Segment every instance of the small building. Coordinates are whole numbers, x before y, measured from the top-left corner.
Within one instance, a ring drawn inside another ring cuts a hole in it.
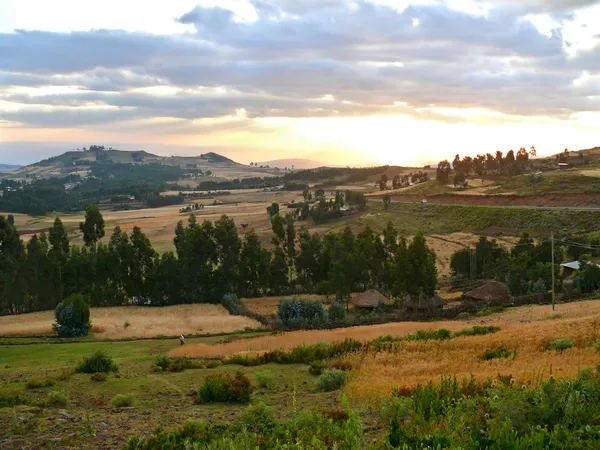
[[[411,296],[406,296],[403,303],[406,310],[416,313],[423,312],[431,312],[437,310],[441,310],[446,305],[446,301],[442,298],[441,298],[437,293],[430,297],[427,297],[422,294],[417,297]]]
[[[559,265],[563,268],[563,273],[565,277],[569,277],[575,272],[580,270],[581,266],[581,262],[579,261],[575,261],[571,262],[565,263]],[[589,261],[586,263],[591,264],[595,264],[595,263]],[[597,263],[596,266],[600,267]]]
[[[468,305],[474,306],[478,309],[483,309],[492,306],[498,306],[507,303],[510,298],[510,290],[506,284],[495,281],[490,281],[464,294],[463,299],[465,304]]]
[[[392,301],[381,293],[374,289],[371,289],[364,292],[353,297],[350,303],[356,308],[369,309],[373,309],[380,304],[387,306],[392,305]]]
[[[558,165],[559,169],[566,169],[570,167],[570,164],[568,163],[563,162],[559,162]]]

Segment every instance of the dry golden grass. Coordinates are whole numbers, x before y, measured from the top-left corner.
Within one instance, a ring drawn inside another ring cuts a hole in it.
[[[464,324],[457,322],[439,322],[433,323],[411,322],[400,322],[378,325],[353,327],[330,330],[298,331],[278,334],[224,344],[213,345],[199,344],[188,345],[176,349],[170,353],[175,356],[208,357],[222,357],[233,354],[242,353],[258,353],[275,349],[290,349],[296,346],[314,344],[318,342],[332,342],[342,340],[349,337],[362,341],[372,340],[380,336],[387,335],[402,336],[420,330],[430,330],[444,328],[455,330],[463,328]]]
[[[98,332],[97,339],[103,340],[129,338],[149,338],[163,335],[168,336],[199,334],[216,334],[233,332],[242,330],[247,327],[252,328],[261,328],[260,324],[252,319],[242,316],[231,316],[221,305],[196,304],[198,305],[181,305],[157,308],[139,307],[91,308],[92,332]],[[0,317],[0,336],[26,336],[52,334],[52,323],[54,318],[52,311],[42,312],[12,316]],[[130,324],[127,328],[123,327],[126,321]]]
[[[517,381],[535,381],[553,374],[557,378],[575,376],[581,367],[595,367],[600,359],[591,345],[600,337],[600,318],[587,319],[558,319],[554,321],[533,322],[525,326],[514,323],[505,326],[497,334],[482,336],[456,338],[449,341],[405,342],[394,353],[360,354],[349,355],[347,359],[356,367],[345,390],[349,398],[362,402],[374,404],[381,398],[390,394],[393,388],[431,381],[437,382],[443,374],[456,375],[459,379],[473,375],[482,380],[500,374],[512,374]],[[501,345],[511,350],[517,350],[517,357],[483,361],[482,356],[486,350]],[[578,347],[562,352],[548,351],[548,344],[559,337],[568,337],[574,340]]]

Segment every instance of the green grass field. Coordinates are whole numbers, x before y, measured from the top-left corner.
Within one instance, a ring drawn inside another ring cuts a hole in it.
[[[598,229],[600,222],[600,211],[560,210],[516,208],[495,208],[483,206],[443,205],[430,204],[429,205],[393,203],[386,212],[382,203],[371,201],[367,213],[337,224],[334,230],[338,231],[348,225],[357,230],[366,224],[375,230],[382,230],[390,220],[405,235],[413,235],[420,231],[426,234],[445,234],[459,231],[511,235],[519,235],[526,231],[538,234],[548,234],[552,230],[557,233],[576,233],[591,232]]]
[[[28,406],[0,407],[0,448],[123,448],[128,437],[151,433],[158,424],[164,427],[178,427],[187,418],[205,419],[217,422],[234,422],[243,408],[235,404],[194,405],[188,393],[198,388],[206,375],[217,372],[235,372],[240,367],[231,365],[210,369],[192,369],[177,373],[153,373],[153,365],[157,357],[178,346],[177,340],[156,340],[104,343],[92,342],[57,344],[43,344],[29,339],[30,344],[6,345],[7,339],[0,343],[0,397],[17,395],[30,401],[44,402],[52,390],[67,394],[69,405],[65,408]],[[254,398],[276,408],[281,418],[292,414],[295,402],[295,408],[332,407],[341,405],[341,393],[315,393],[315,376],[308,374],[308,365],[270,365],[243,369],[245,373],[256,386],[256,373],[267,370],[273,373],[277,386],[272,389],[257,388]],[[65,381],[57,381],[54,386],[28,390],[26,381],[36,378],[55,377],[64,372],[72,370],[80,359],[98,350],[103,350],[113,357],[119,368],[119,378],[111,373],[105,382],[93,382],[88,374],[75,374]],[[114,409],[109,406],[110,401],[116,394],[132,394],[135,401],[133,409]],[[190,339],[189,343],[202,342],[211,343],[224,337]]]

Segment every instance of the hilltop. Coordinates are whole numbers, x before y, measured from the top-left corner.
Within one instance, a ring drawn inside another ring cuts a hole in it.
[[[89,170],[91,164],[97,162],[109,162],[127,164],[159,164],[169,166],[178,166],[182,168],[196,168],[205,170],[245,168],[245,166],[217,153],[211,152],[197,156],[161,156],[141,150],[137,151],[123,151],[110,148],[106,149],[101,146],[93,146],[82,151],[68,151],[60,155],[46,159],[24,167],[13,166],[10,173],[5,175],[14,178],[28,178],[32,177],[47,178],[69,175],[85,175]]]

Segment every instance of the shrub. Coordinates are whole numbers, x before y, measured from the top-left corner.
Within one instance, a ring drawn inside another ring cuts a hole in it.
[[[258,384],[261,388],[272,389],[277,386],[277,381],[275,377],[272,372],[268,371],[261,371],[257,372],[256,376]]]
[[[552,350],[559,351],[563,351],[574,347],[575,345],[574,341],[572,339],[568,338],[558,338],[550,343],[549,348]]]
[[[124,324],[124,329],[126,329],[130,327],[130,325],[129,321],[125,321]]]
[[[329,320],[332,324],[336,325],[343,324],[346,319],[346,308],[342,302],[336,300],[336,301],[331,304],[329,311]]]
[[[102,382],[107,380],[107,374],[102,372],[98,372],[91,375],[90,380],[96,382]]]
[[[208,361],[208,362],[206,365],[207,368],[212,369],[216,368],[222,365],[222,362],[218,360],[210,360],[212,361]]]
[[[475,326],[471,328],[466,328],[454,333],[454,337],[467,336],[472,336],[492,334],[498,332],[501,328],[494,326]]]
[[[235,294],[231,293],[230,294],[226,294],[222,297],[221,304],[227,309],[230,314],[235,315],[244,315],[245,309],[241,304],[238,298]]]
[[[29,389],[37,389],[46,387],[50,387],[55,385],[55,380],[51,378],[39,379],[34,378],[27,381],[26,386]]]
[[[243,373],[238,371],[234,377],[227,373],[211,374],[206,377],[195,398],[195,403],[228,402],[237,402],[241,403],[248,402],[254,389],[249,380]]]
[[[321,301],[303,301],[295,296],[293,300],[285,299],[280,303],[278,310],[278,316],[284,328],[292,329],[299,328],[319,328],[324,326],[327,321],[327,314]]]
[[[317,380],[317,390],[323,392],[327,392],[336,390],[341,388],[345,383],[347,375],[344,371],[336,369],[330,369],[324,371]]]
[[[489,360],[503,358],[508,358],[512,356],[516,357],[516,350],[512,352],[505,347],[497,347],[499,348],[487,349],[486,351],[482,356],[482,360]]]
[[[600,339],[596,341],[594,345],[594,348],[597,353],[600,353]]]
[[[118,369],[112,358],[102,351],[98,351],[92,355],[88,357],[84,357],[82,361],[80,361],[76,368],[76,373],[88,373],[92,374],[96,373],[101,372],[107,373],[112,371],[116,372]]]
[[[258,404],[250,406],[243,410],[240,416],[241,421],[249,430],[257,433],[266,434],[277,425],[274,409],[266,405],[262,402],[258,403]]]
[[[446,340],[452,338],[452,332],[447,329],[441,329],[437,330],[419,330],[412,334],[407,335],[406,338],[407,341],[417,341],[440,340]]]
[[[87,335],[91,327],[89,307],[81,294],[74,294],[59,303],[55,310],[55,322],[53,326],[54,331],[61,337],[79,337]]]
[[[310,364],[309,369],[309,373],[313,375],[321,375],[324,369],[325,369],[325,365],[323,361],[321,360],[315,360]]]
[[[51,391],[48,395],[47,403],[50,407],[51,406],[66,408],[68,405],[68,400],[65,394],[57,391]]]
[[[134,402],[134,396],[131,394],[117,394],[112,398],[110,402],[110,406],[113,408],[120,408],[129,407],[133,406]]]

